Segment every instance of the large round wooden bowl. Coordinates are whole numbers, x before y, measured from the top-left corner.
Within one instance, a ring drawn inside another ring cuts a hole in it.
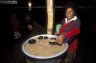
[[[31,38],[32,39],[33,39],[40,36],[47,36],[51,38],[52,37],[56,38],[57,36],[56,35],[52,35],[42,34],[43,35],[38,35],[31,37],[24,42],[22,46],[22,49],[23,53],[29,57],[39,59],[48,59],[56,57],[61,55],[65,53],[68,47],[68,43],[64,43],[65,46],[63,50],[60,52],[51,56],[43,57],[45,56],[37,56],[30,54],[25,50],[25,46]]]

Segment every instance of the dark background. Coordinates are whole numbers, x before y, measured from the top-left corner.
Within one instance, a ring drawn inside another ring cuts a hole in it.
[[[23,24],[24,19],[26,14],[30,14],[33,22],[34,21],[35,21],[46,29],[47,21],[46,3],[46,1],[44,0],[32,0],[32,6],[33,6],[31,11],[29,11],[27,5],[27,1],[25,0],[18,0],[18,4],[0,4],[0,34],[1,38],[0,41],[1,39],[0,44],[0,49],[2,50],[1,52],[2,54],[0,55],[4,55],[1,57],[3,58],[5,54],[6,55],[7,52],[5,51],[10,50],[10,45],[11,47],[13,42],[14,42],[12,34],[12,32],[10,24],[9,18],[11,15],[11,14],[15,12],[16,13],[18,17],[18,21],[22,22]],[[77,54],[80,54],[80,59],[78,60],[82,59],[82,62],[80,63],[87,63],[89,62],[94,63],[94,57],[95,45],[96,39],[95,41],[96,31],[96,1],[94,0],[88,0],[90,1],[84,0],[72,0],[70,1],[74,2],[77,8],[76,10],[79,17],[80,17],[81,25],[81,32],[79,40],[80,39],[79,45],[80,43],[80,48],[81,52]],[[54,17],[55,15],[54,19],[54,23],[55,21],[54,26],[59,20],[60,22],[63,18],[64,16],[64,5],[69,1],[71,0],[55,0],[54,3],[54,11],[55,9]]]

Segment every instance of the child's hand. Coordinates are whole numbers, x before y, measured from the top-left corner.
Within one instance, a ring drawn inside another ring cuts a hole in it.
[[[62,44],[64,40],[64,36],[63,35],[59,35],[58,37],[57,35],[56,41],[57,43]]]

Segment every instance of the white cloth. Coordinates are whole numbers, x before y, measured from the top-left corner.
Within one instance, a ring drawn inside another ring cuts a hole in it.
[[[69,20],[66,18],[65,19],[65,23],[67,23],[73,21],[77,19],[77,16],[74,16],[73,18]]]

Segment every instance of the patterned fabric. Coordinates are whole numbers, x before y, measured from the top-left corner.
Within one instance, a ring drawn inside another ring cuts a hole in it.
[[[64,35],[64,36],[67,41],[72,37],[79,34],[80,32],[80,20],[79,19],[73,20],[67,23],[63,21],[65,20],[63,20],[62,25],[60,29],[59,33]]]
[[[63,63],[72,63],[73,60],[76,53],[76,50],[78,45],[78,41],[77,36],[80,32],[80,20],[78,18],[75,20],[73,20],[67,23],[65,22],[63,22],[61,27],[60,30],[60,34],[63,34],[65,38],[64,39],[67,43],[68,41],[69,46],[67,52],[67,57],[65,58]],[[63,19],[63,21],[64,21],[64,20]]]

